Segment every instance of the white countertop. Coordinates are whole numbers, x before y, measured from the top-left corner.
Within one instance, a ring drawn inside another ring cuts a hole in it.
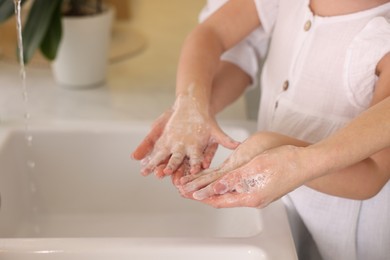
[[[126,75],[124,65],[118,64],[110,66],[107,81],[104,85],[95,88],[80,90],[68,89],[56,84],[49,68],[27,68],[28,112],[31,116],[31,120],[86,120],[133,120],[153,120],[163,111],[173,104],[174,98],[174,85],[171,90],[162,88],[160,90],[156,81],[156,88],[151,88],[149,79],[147,86],[140,83],[133,85]],[[22,95],[22,85],[19,75],[17,64],[10,62],[0,62],[0,120],[5,121],[9,120],[14,121],[22,120],[26,110]],[[242,99],[218,117],[223,120],[245,120],[245,104]],[[122,69],[124,77],[117,77]],[[141,78],[133,80],[141,82]]]
[[[23,100],[22,83],[19,76],[19,65],[7,59],[2,59],[0,49],[0,124],[6,125],[10,123],[24,123],[24,113],[28,112],[31,116],[30,123],[45,123],[55,121],[101,121],[108,126],[110,122],[152,121],[156,118],[166,109],[171,106],[174,100],[175,74],[180,47],[185,36],[189,30],[196,22],[197,15],[205,1],[192,1],[170,0],[164,1],[144,0],[140,1],[133,1],[134,12],[132,16],[131,26],[144,35],[147,41],[146,48],[140,53],[126,60],[109,65],[106,83],[96,88],[80,90],[68,89],[57,85],[48,66],[41,67],[27,66],[28,109]],[[246,106],[244,96],[217,116],[221,123],[241,124],[254,129],[255,123],[246,120]],[[283,219],[284,226],[279,226],[276,232],[287,231],[287,220]],[[282,238],[290,240],[290,231],[287,235]],[[281,204],[275,204],[269,208],[281,207]],[[279,243],[272,243],[271,247],[278,244],[278,252],[280,252]],[[269,217],[275,221],[275,214],[270,214]],[[293,249],[292,242],[289,240],[289,248]],[[284,217],[280,214],[276,214],[277,218]],[[271,243],[267,238],[264,242]]]
[[[107,80],[104,85],[94,89],[76,90],[67,89],[57,85],[54,80],[49,66],[37,66],[33,64],[27,65],[27,87],[29,98],[28,111],[31,115],[31,120],[83,120],[87,119],[96,120],[145,120],[149,121],[153,120],[172,104],[174,100],[175,77],[177,64],[181,46],[184,39],[193,26],[197,23],[197,16],[205,1],[184,2],[179,0],[159,1],[143,0],[132,2],[132,16],[130,22],[119,22],[122,26],[127,27],[145,38],[145,47],[139,52],[127,59],[109,65],[107,75]],[[22,87],[18,72],[19,68],[15,61],[2,57],[0,45],[0,119],[4,121],[9,120],[23,120],[24,106],[22,95]],[[218,116],[221,120],[236,121],[246,120],[246,108],[244,98],[242,98]]]

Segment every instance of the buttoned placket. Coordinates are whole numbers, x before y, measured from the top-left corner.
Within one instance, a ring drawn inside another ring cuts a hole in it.
[[[274,114],[278,108],[281,96],[286,94],[291,87],[294,83],[295,77],[299,76],[299,68],[297,68],[298,64],[297,64],[299,60],[302,61],[301,55],[306,55],[305,51],[307,51],[307,45],[311,37],[311,31],[313,30],[315,17],[308,6],[305,11],[305,16],[303,20],[302,28],[297,35],[296,42],[296,46],[300,46],[295,51],[288,74],[288,76],[282,83],[280,88],[280,92],[275,101],[274,106]]]

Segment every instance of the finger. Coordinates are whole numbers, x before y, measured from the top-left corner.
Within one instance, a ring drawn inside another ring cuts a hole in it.
[[[154,122],[150,131],[140,144],[136,148],[131,155],[132,158],[136,160],[140,160],[146,157],[146,155],[150,154],[153,149],[156,142],[160,137],[162,134],[165,127],[165,125],[169,118],[172,113],[170,109],[165,112]]]
[[[201,189],[193,193],[193,198],[197,200],[203,200],[207,198],[211,197],[215,195],[221,195],[234,190],[234,187],[230,188],[231,185],[228,184],[223,181],[219,180],[216,181]]]
[[[182,144],[177,144],[173,149],[173,151],[168,163],[164,171],[165,174],[168,175],[172,174],[182,163],[185,157],[184,149],[184,145]]]
[[[168,159],[170,154],[168,150],[166,149],[161,149],[151,155],[151,160],[150,158],[149,165],[155,166],[154,167],[160,164]]]
[[[214,170],[210,169],[206,169],[206,170],[200,172],[196,174],[193,174],[185,175],[180,179],[180,183],[183,185],[184,185],[200,177],[200,176],[208,174],[212,172]]]
[[[192,195],[195,200],[199,200],[201,201],[213,196],[216,195],[213,189],[212,185],[209,185],[199,190],[194,192],[193,195]]]
[[[202,174],[197,175],[198,177],[187,183],[183,185],[183,189],[187,192],[191,192],[196,191],[203,188],[213,182],[219,178],[220,178],[220,172],[217,172],[213,170],[206,170],[201,173]]]
[[[171,180],[173,185],[177,187],[182,186],[180,182],[180,180],[184,175],[184,166],[182,165],[180,165],[178,169],[171,175]]]
[[[131,155],[132,158],[136,160],[141,160],[147,156],[152,151],[157,138],[160,136],[155,134],[157,133],[152,133],[148,134],[139,145],[133,152]]]
[[[240,144],[241,143],[237,141],[228,136],[216,123],[214,127],[214,132],[212,135],[214,139],[214,141],[229,149],[233,149],[237,148]]]
[[[179,183],[181,182],[179,181],[182,176],[184,176],[185,168],[183,164],[178,168],[178,170],[173,173],[172,177],[172,181],[174,185],[175,185],[179,192],[182,197],[192,199],[192,193],[187,193],[183,190],[183,186]]]
[[[187,148],[187,154],[189,158],[190,168],[190,174],[194,174],[198,173],[201,169],[201,167],[203,159],[203,155],[201,150],[196,146],[191,146]]]
[[[164,172],[164,170],[166,166],[166,164],[161,164],[157,166],[156,166],[154,170],[154,174],[157,178],[161,179],[166,176]]]
[[[212,188],[215,193],[216,194],[221,195],[227,193],[227,192],[235,190],[235,187],[240,183],[240,177],[238,172],[233,171],[223,176],[218,180],[211,184]]]
[[[159,151],[152,155],[150,157],[149,161],[143,169],[141,169],[141,173],[145,176],[150,174],[150,173],[154,171],[155,168],[165,160],[168,158],[168,154],[166,150],[165,149],[160,151]]]
[[[148,167],[150,160],[150,156],[149,156],[145,157],[145,158],[141,160],[141,173],[144,177],[145,176],[149,175],[152,171],[154,169],[152,169]]]
[[[205,169],[209,168],[213,159],[218,148],[218,143],[217,143],[214,142],[207,146],[204,152],[204,158],[202,162],[202,167]]]
[[[233,192],[228,192],[230,193],[225,193],[227,194],[213,196],[209,198],[203,200],[202,202],[211,206],[215,208],[227,208],[238,207],[247,206],[246,203],[248,201],[247,194],[241,194]]]

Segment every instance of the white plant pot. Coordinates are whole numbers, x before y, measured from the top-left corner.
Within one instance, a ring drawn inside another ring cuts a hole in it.
[[[72,88],[84,88],[97,86],[105,81],[108,58],[108,52],[110,43],[112,23],[114,15],[114,8],[108,8],[100,14],[82,17],[63,17],[63,34],[57,55],[52,65],[54,76],[57,82],[62,86]]]

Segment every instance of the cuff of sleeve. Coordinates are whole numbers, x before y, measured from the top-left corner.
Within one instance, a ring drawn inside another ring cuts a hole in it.
[[[278,11],[278,2],[280,1],[270,1],[258,0],[254,0],[261,23],[262,26],[266,34],[271,34],[272,31],[274,26]]]
[[[259,81],[258,77],[259,63],[258,65],[259,59],[254,50],[244,42],[241,42],[234,47],[227,51],[221,56],[221,60],[230,62],[236,65],[240,68],[250,76],[253,83],[247,87],[252,88],[258,86]]]

